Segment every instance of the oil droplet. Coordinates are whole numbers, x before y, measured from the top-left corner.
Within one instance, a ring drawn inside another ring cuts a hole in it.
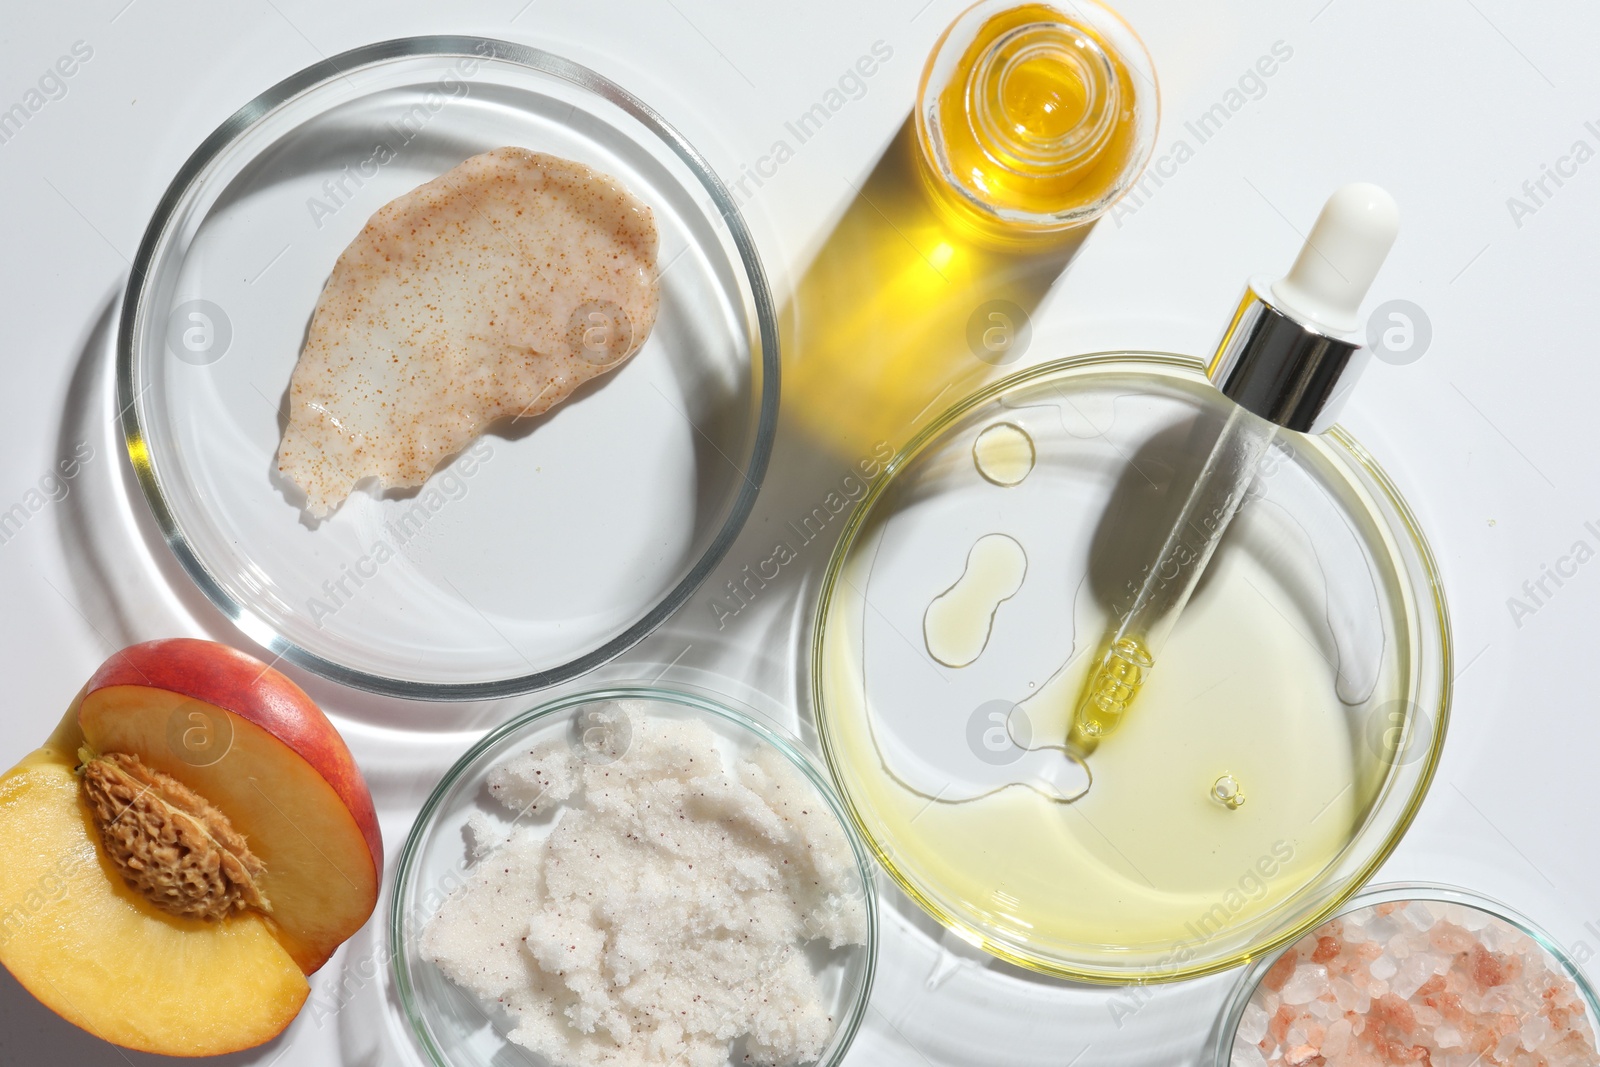
[[[1224,774],[1217,779],[1211,789],[1212,796],[1230,810],[1237,810],[1245,803],[1246,798],[1237,781],[1231,774]]]
[[[975,662],[987,646],[998,607],[1020,589],[1027,570],[1027,560],[1021,544],[1006,534],[991,533],[978,539],[968,554],[965,571],[956,582],[933,599],[924,615],[924,637],[928,653],[940,663],[957,669]]]
[[[1022,483],[1037,462],[1033,439],[1020,427],[1010,422],[1000,422],[989,426],[979,433],[973,445],[974,460],[979,473],[991,483],[1004,487],[1012,487]]]

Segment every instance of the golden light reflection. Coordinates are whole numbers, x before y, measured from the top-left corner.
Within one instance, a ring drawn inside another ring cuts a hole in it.
[[[997,353],[983,348],[984,304],[1005,299],[1030,314],[1081,242],[1082,233],[1047,246],[1000,247],[939,208],[917,164],[914,134],[907,120],[796,287],[784,319],[784,416],[811,442],[846,460],[868,453],[881,441],[898,449],[923,422],[1022,355],[1019,351]]]

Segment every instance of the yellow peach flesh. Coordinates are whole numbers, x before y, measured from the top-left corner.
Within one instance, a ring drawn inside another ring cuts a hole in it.
[[[310,990],[301,969],[262,916],[250,913],[212,923],[167,915],[129,889],[103,854],[74,770],[75,757],[52,742],[0,778],[0,840],[6,843],[8,856],[0,868],[0,959],[24,987],[63,1018],[105,1040],[134,1049],[183,1056],[213,1055],[256,1046],[280,1033],[296,1015]]]

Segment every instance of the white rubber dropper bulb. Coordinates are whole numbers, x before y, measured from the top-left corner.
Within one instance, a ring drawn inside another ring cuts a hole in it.
[[[1350,334],[1358,328],[1358,309],[1395,240],[1399,224],[1399,210],[1392,196],[1378,185],[1354,182],[1337,190],[1328,199],[1289,273],[1270,287],[1273,300],[1279,310],[1304,323],[1338,334]]]

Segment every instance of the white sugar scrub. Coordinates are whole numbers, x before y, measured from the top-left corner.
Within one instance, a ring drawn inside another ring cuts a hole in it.
[[[1231,1055],[1231,1067],[1593,1067],[1600,1062],[1585,996],[1564,968],[1536,939],[1499,917],[1463,904],[1430,900],[1399,900],[1367,906],[1332,920],[1288,949],[1265,973],[1240,1017]]]
[[[507,1037],[558,1067],[719,1067],[732,1061],[779,1066],[817,1060],[835,1030],[822,977],[811,957],[868,939],[868,920],[857,859],[843,828],[815,786],[779,751],[763,742],[736,754],[703,722],[650,715],[648,702],[620,701],[603,707],[605,721],[627,723],[599,745],[544,741],[499,763],[487,776],[497,812],[474,811],[468,820],[472,867],[421,933],[421,954],[486,1006],[496,1004],[512,1026]]]

